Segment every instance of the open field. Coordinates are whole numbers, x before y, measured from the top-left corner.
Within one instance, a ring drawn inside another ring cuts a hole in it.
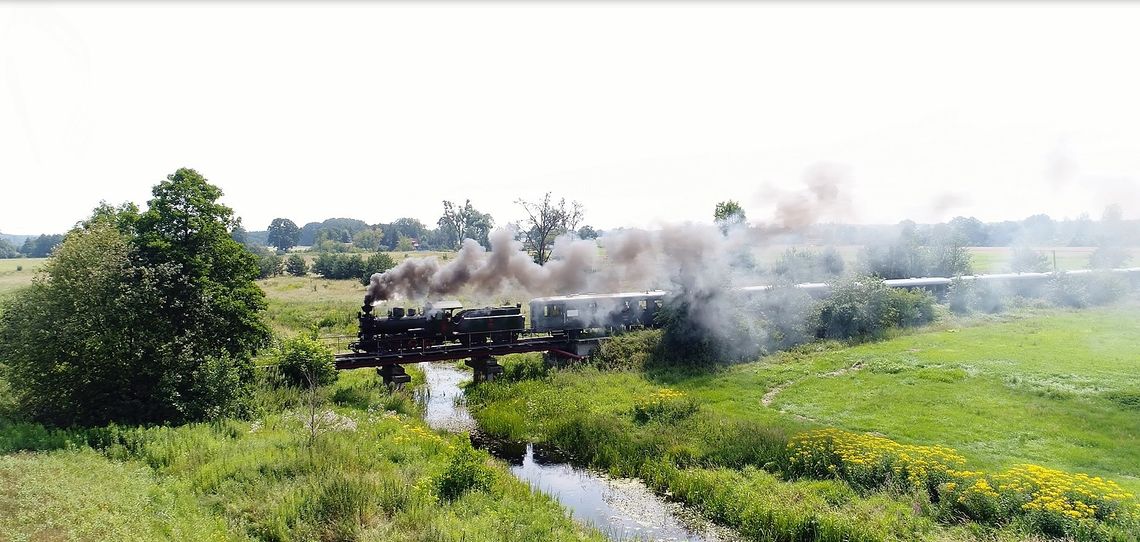
[[[331,280],[313,276],[303,277],[279,276],[256,281],[266,293],[268,304],[266,318],[275,332],[288,335],[316,328],[321,335],[356,335],[356,317],[364,298],[366,287],[356,280]],[[487,304],[509,304],[522,303],[524,315],[529,313],[529,306],[525,303],[532,297],[521,291],[508,291],[489,298],[475,296],[469,293],[461,293],[453,297],[468,307],[483,306]],[[416,302],[395,301],[377,304],[376,312],[381,315],[390,306],[417,306]]]
[[[13,292],[23,287],[30,285],[37,269],[43,265],[47,258],[17,258],[15,259],[0,259],[0,300],[4,299]]]
[[[305,398],[297,392],[259,389],[252,419],[154,428],[113,427],[83,431],[48,431],[37,425],[0,423],[0,540],[363,540],[406,541],[433,540],[602,540],[601,536],[572,522],[554,500],[533,491],[480,451],[472,451],[464,435],[438,434],[426,428],[408,392],[388,393],[372,370],[346,372],[329,393],[330,402],[321,408],[323,428],[310,446]],[[422,383],[422,374],[412,369],[416,381]]]
[[[481,426],[492,433],[559,444],[602,468],[641,476],[675,493],[708,468],[727,469],[719,483],[752,485],[759,474],[750,467],[781,468],[787,461],[785,445],[792,436],[813,429],[832,427],[881,435],[904,444],[946,446],[963,455],[968,469],[993,473],[1024,463],[1115,480],[1129,492],[1140,493],[1140,347],[1140,308],[1134,305],[1085,310],[1029,309],[1013,315],[953,319],[882,342],[851,346],[815,344],[748,363],[710,371],[666,369],[634,370],[599,370],[589,367],[551,372],[547,378],[495,384],[476,390],[470,401]],[[957,538],[964,535],[945,526],[935,527],[913,518],[885,528],[881,515],[841,513],[859,525],[851,529],[906,540],[908,529],[919,529],[924,539]],[[636,421],[647,405],[668,405],[673,420],[646,423]],[[868,497],[905,502],[912,498],[889,491],[864,493]],[[771,513],[789,513],[781,498],[765,504]],[[838,489],[819,487],[803,491],[811,499]],[[658,462],[689,467],[660,474]],[[1019,538],[1023,533],[1001,530],[993,535]],[[779,482],[771,492],[793,491]]]
[[[838,428],[881,435],[903,444],[949,446],[964,456],[970,469],[994,473],[1023,462],[1104,477],[1140,494],[1140,308],[1133,304],[1079,311],[1027,307],[1008,315],[950,318],[927,328],[898,333],[888,341],[852,346],[821,342],[745,364],[711,369],[603,369],[585,366],[470,389],[469,401],[482,427],[492,433],[559,444],[585,461],[620,474],[637,476],[757,540],[774,531],[799,540],[818,527],[821,540],[1019,540],[1025,533],[1007,525],[980,527],[938,515],[935,504],[907,489],[858,487],[843,480],[794,476],[786,470],[790,438],[815,428]],[[569,521],[554,501],[530,491],[479,451],[492,485],[452,502],[439,501],[425,487],[449,469],[464,439],[426,430],[408,396],[384,391],[369,370],[345,373],[332,391],[331,409],[356,429],[327,433],[308,456],[298,396],[260,389],[257,414],[253,418],[171,428],[121,428],[111,442],[86,432],[46,432],[41,428],[0,421],[0,511],[21,510],[0,520],[0,540],[91,538],[296,539],[431,540],[439,539],[556,540],[598,539]],[[322,334],[355,335],[355,316],[365,291],[359,281],[277,276],[258,282],[270,303],[266,316],[277,335],[289,335],[315,328]],[[513,356],[503,362],[514,375],[541,373],[538,356]],[[659,398],[677,395],[679,408],[661,419],[639,419]],[[624,337],[633,355],[651,348],[640,333]],[[4,294],[30,283],[29,260],[24,269]],[[100,504],[78,506],[69,499],[76,494],[96,495]],[[495,301],[526,301],[526,296],[514,291]],[[0,266],[0,279],[16,272]],[[485,302],[460,294],[465,303]]]
[[[1055,258],[1057,270],[1065,271],[1089,268],[1089,258],[1097,247],[1031,247],[1048,259],[1049,269],[1052,270]],[[1010,271],[1009,264],[1012,251],[1011,247],[967,247],[971,260],[974,273],[1001,273]],[[775,262],[787,249],[793,248],[789,245],[775,245],[758,250],[758,260],[761,264],[768,265]],[[853,269],[857,264],[862,246],[849,245],[833,247],[839,252],[848,268]],[[1128,266],[1140,265],[1140,248],[1127,249],[1131,256]],[[795,248],[821,252],[825,247],[815,246],[798,246]]]
[[[1057,270],[1065,271],[1089,268],[1089,258],[1096,251],[1096,247],[1031,247],[1038,253],[1045,256],[1048,262],[1049,270],[1053,270],[1054,262]],[[975,273],[994,273],[1009,272],[1009,261],[1012,250],[1008,247],[968,247]],[[1135,266],[1140,265],[1140,249],[1134,248],[1126,250],[1132,256],[1125,266]]]

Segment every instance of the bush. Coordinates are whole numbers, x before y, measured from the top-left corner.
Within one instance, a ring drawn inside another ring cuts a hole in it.
[[[649,329],[617,334],[602,342],[599,348],[592,353],[590,357],[591,362],[603,369],[624,369],[641,370],[649,365],[651,357],[660,347],[663,331],[658,329]]]
[[[443,472],[434,479],[434,486],[439,497],[445,501],[453,501],[472,491],[485,491],[490,489],[494,481],[495,471],[486,464],[485,454],[474,449],[468,441],[461,441],[455,448],[448,463]]]
[[[954,239],[944,240],[929,246],[923,246],[912,236],[904,235],[893,242],[866,245],[860,256],[860,267],[864,273],[887,279],[907,278],[929,276],[951,277],[971,273],[971,264],[969,254],[964,245]]]
[[[305,276],[308,271],[308,266],[303,257],[298,254],[292,254],[286,259],[285,266],[286,272],[294,276]]]
[[[261,249],[255,254],[258,260],[259,274],[258,278],[263,279],[273,277],[282,274],[283,268],[283,262],[281,257],[271,250],[267,249]]]
[[[338,376],[333,355],[331,351],[317,340],[303,335],[284,340],[274,356],[274,360],[285,384],[304,387],[314,384],[318,386],[324,386],[335,382]]]
[[[815,301],[809,294],[801,289],[789,286],[783,286],[770,288],[748,308],[750,313],[754,313],[764,336],[764,351],[783,350],[810,341],[814,335],[808,324],[814,309]]]
[[[1027,247],[1017,246],[1012,249],[1010,264],[1011,270],[1016,273],[1029,272],[1043,272],[1047,271],[1049,267],[1048,260],[1045,255],[1041,254],[1034,250]]]
[[[1123,248],[1118,246],[1101,246],[1096,249],[1090,257],[1089,266],[1094,269],[1110,269],[1123,267],[1131,258],[1130,254]]]
[[[335,254],[323,251],[317,258],[312,267],[312,271],[328,279],[358,279],[365,274],[365,262],[360,254]]]
[[[360,277],[361,283],[367,285],[372,274],[377,273],[382,273],[394,267],[395,263],[391,256],[386,253],[376,253],[369,257],[365,263],[363,272]]]
[[[1054,273],[1047,286],[1046,295],[1048,301],[1058,307],[1081,308],[1089,304],[1084,282],[1067,273]]]
[[[818,338],[843,339],[853,338],[862,340],[883,338],[890,328],[922,325],[933,321],[935,300],[929,293],[918,290],[893,289],[886,286],[882,281],[872,277],[864,277],[857,280],[843,281],[832,286],[830,295],[819,303],[811,324]]]
[[[973,285],[967,282],[959,277],[955,277],[951,282],[948,288],[946,298],[947,304],[951,311],[957,314],[968,314],[972,308],[972,303],[974,292]]]
[[[1101,305],[1115,302],[1126,294],[1130,288],[1129,282],[1125,277],[1109,272],[1097,272],[1082,276],[1081,279],[1085,284],[1086,301],[1092,305]]]

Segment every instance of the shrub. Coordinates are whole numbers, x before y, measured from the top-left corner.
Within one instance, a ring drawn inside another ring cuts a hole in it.
[[[274,359],[285,384],[296,386],[308,386],[314,384],[318,386],[328,385],[336,381],[338,376],[332,351],[315,339],[304,335],[284,340],[275,354]]]
[[[1049,267],[1048,260],[1045,255],[1041,254],[1034,250],[1023,246],[1016,246],[1011,250],[1010,268],[1014,273],[1031,272],[1043,272],[1047,271]]]
[[[813,330],[809,329],[808,324],[814,309],[815,301],[810,295],[801,289],[788,286],[771,288],[756,299],[748,311],[757,315],[758,325],[764,335],[764,349],[768,351],[786,349],[810,341],[814,336]]]
[[[1053,304],[1060,307],[1081,308],[1088,304],[1088,300],[1084,282],[1067,273],[1054,273],[1047,286],[1046,293],[1047,300]]]
[[[607,369],[627,369],[640,370],[645,368],[654,352],[657,352],[661,342],[663,331],[659,329],[640,330],[617,334],[602,342],[599,348],[590,355],[590,361],[600,368]]]
[[[888,279],[934,276],[951,277],[971,273],[971,264],[969,254],[964,245],[958,240],[953,238],[941,240],[929,246],[921,245],[915,235],[905,233],[892,242],[868,244],[860,254],[860,267],[864,273]]]
[[[841,282],[832,286],[830,295],[819,303],[812,319],[812,325],[818,338],[855,339],[881,339],[890,328],[921,325],[933,321],[935,300],[929,293],[917,290],[893,289],[886,286],[882,281],[872,277],[863,278]]]
[[[1123,267],[1131,258],[1130,254],[1122,247],[1107,245],[1098,247],[1090,256],[1089,267],[1096,269],[1107,269]]]
[[[948,288],[946,298],[947,304],[951,311],[957,314],[965,314],[969,313],[972,307],[972,301],[974,293],[973,285],[965,281],[959,277],[955,277],[951,282]]]
[[[336,254],[328,252],[321,252],[313,264],[312,271],[328,279],[359,279],[365,274],[365,262],[360,254]]]
[[[385,272],[395,266],[395,263],[389,254],[380,252],[374,254],[365,262],[363,271],[360,278],[362,284],[368,284],[372,274]]]
[[[454,449],[446,467],[434,480],[434,486],[439,497],[445,501],[454,501],[470,491],[485,491],[490,489],[494,480],[494,470],[486,464],[485,454],[474,449],[468,441],[461,441]]]
[[[308,266],[303,257],[298,254],[291,254],[286,260],[285,265],[285,269],[290,275],[297,276],[305,276],[308,271]]]
[[[1114,302],[1124,296],[1129,291],[1130,287],[1127,279],[1111,272],[1096,272],[1080,277],[1085,285],[1085,293],[1087,302],[1092,305],[1101,305]]]
[[[282,258],[272,251],[268,249],[261,249],[255,253],[258,262],[259,272],[258,278],[263,279],[273,277],[281,274],[283,270],[283,262]]]

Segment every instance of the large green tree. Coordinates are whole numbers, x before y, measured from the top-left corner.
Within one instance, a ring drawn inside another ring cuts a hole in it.
[[[59,234],[52,235],[43,234],[34,238],[30,237],[26,239],[19,251],[28,257],[40,258],[49,256],[54,249],[62,242],[64,236]]]
[[[369,251],[377,251],[381,250],[383,246],[384,236],[382,229],[376,225],[368,229],[356,232],[352,237],[352,243],[354,247]]]
[[[480,212],[472,206],[470,200],[466,200],[464,205],[460,206],[450,201],[443,200],[444,211],[437,223],[442,241],[447,244],[448,248],[458,248],[464,239],[469,238],[475,240],[484,246],[489,246],[488,236],[494,224],[493,218],[489,214]]]
[[[296,245],[301,235],[301,230],[293,221],[285,218],[276,218],[270,224],[267,231],[268,235],[267,240],[268,244],[284,251]]]
[[[0,238],[0,258],[16,258],[19,254],[17,248],[5,239]]]
[[[230,209],[218,202],[222,192],[193,170],[180,169],[155,187],[147,211],[140,213],[132,206],[100,206],[90,219],[73,229],[31,286],[13,298],[0,314],[0,353],[20,411],[30,418],[56,425],[96,425],[114,421],[124,423],[175,423],[237,413],[252,372],[252,356],[269,341],[270,334],[259,313],[265,306],[264,295],[253,281],[258,273],[257,260],[229,235],[236,222]]]

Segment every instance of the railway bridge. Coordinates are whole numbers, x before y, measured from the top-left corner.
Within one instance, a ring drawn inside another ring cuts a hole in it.
[[[569,360],[582,359],[595,349],[604,337],[570,338],[564,335],[543,336],[524,338],[514,342],[498,344],[492,343],[472,345],[453,344],[413,346],[401,350],[381,353],[359,352],[340,353],[335,355],[335,367],[340,370],[374,367],[387,385],[397,385],[409,382],[410,378],[402,365],[424,362],[452,360],[467,360],[466,364],[473,369],[475,382],[490,381],[503,372],[503,368],[497,362],[495,357],[514,353],[545,352],[553,357]]]

